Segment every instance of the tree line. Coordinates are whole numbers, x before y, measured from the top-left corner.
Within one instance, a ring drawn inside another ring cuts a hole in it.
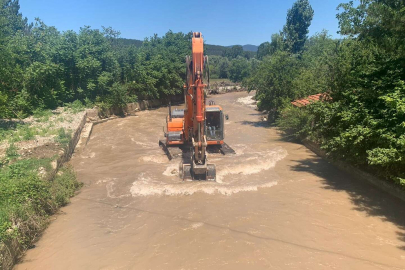
[[[170,31],[160,38],[156,35],[146,39],[141,43],[120,38],[120,33],[109,27],[104,27],[100,30],[85,26],[78,31],[69,31],[61,32],[37,18],[32,24],[21,14],[18,0],[0,0],[0,62],[0,118],[23,118],[38,109],[51,109],[77,100],[86,105],[96,104],[103,107],[123,107],[126,103],[140,99],[149,99],[162,98],[181,93],[185,78],[184,58],[191,53],[191,41],[192,33],[174,33]],[[239,82],[249,75],[254,62],[251,58],[253,52],[244,52],[242,46],[234,46],[230,48],[222,47],[221,56],[213,56],[210,66],[212,71],[212,78],[224,78]]]
[[[174,33],[170,31],[162,37],[154,36],[143,41],[141,47],[131,44],[126,44],[124,39],[119,39],[119,32],[110,28],[94,29],[88,26],[81,27],[78,33],[73,31],[59,32],[55,27],[47,26],[41,19],[36,19],[34,23],[28,23],[19,10],[20,6],[18,0],[0,0],[0,62],[0,118],[22,118],[38,108],[50,109],[77,100],[89,105],[95,102],[112,106],[122,106],[126,103],[138,99],[163,98],[177,93],[181,93],[185,75],[184,60],[186,55],[190,53],[191,47],[191,33]]]
[[[280,32],[272,35],[271,40],[260,45],[256,57],[261,60],[258,68],[243,82],[248,89],[255,90],[259,108],[268,111],[270,116],[286,133],[301,138],[308,138],[319,143],[331,157],[341,159],[380,175],[405,187],[405,42],[405,2],[396,0],[364,0],[356,5],[353,1],[338,5],[339,32],[344,38],[335,41],[325,31],[308,38],[308,31],[314,12],[308,0],[297,0],[288,12],[286,24]],[[326,93],[328,98],[322,102],[313,103],[305,108],[297,108],[289,104],[292,100],[320,93]]]

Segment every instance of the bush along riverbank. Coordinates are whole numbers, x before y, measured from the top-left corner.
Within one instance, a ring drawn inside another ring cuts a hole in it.
[[[278,127],[285,133],[285,136],[305,142],[310,142],[318,145],[324,156],[334,161],[342,162],[378,177],[389,184],[394,185],[399,189],[405,192],[405,166],[403,162],[404,153],[401,145],[404,135],[399,134],[395,135],[394,131],[401,127],[395,125],[374,130],[360,125],[352,126],[346,130],[336,131],[337,122],[335,128],[330,127],[331,120],[337,115],[333,110],[337,103],[330,101],[316,102],[302,108],[290,106],[282,110],[280,116],[276,122]],[[391,145],[386,143],[387,137],[391,138]],[[382,137],[378,140],[378,133]]]

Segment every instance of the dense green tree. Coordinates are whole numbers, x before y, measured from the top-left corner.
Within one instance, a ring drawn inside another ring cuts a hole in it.
[[[225,57],[214,55],[209,57],[210,70],[210,74],[211,78],[216,79],[224,79],[229,77],[229,69],[230,61]]]
[[[285,45],[288,51],[294,54],[300,53],[302,52],[309,32],[309,28],[311,24],[313,18],[314,12],[308,0],[297,0],[293,5],[291,9],[288,10],[287,16],[287,20],[286,24],[283,29],[283,32],[285,40]]]
[[[284,49],[284,42],[283,38],[282,33],[275,33],[277,34],[273,34],[271,38],[271,42],[265,42],[261,44],[258,48],[257,55],[257,59],[261,60],[266,56],[274,54],[276,51],[280,51]]]
[[[307,40],[301,59],[301,68],[293,82],[293,86],[297,94],[297,97],[304,97],[313,94],[321,93],[330,91],[336,75],[334,65],[337,55],[338,42],[330,37],[326,31],[322,31],[321,33],[316,34]]]
[[[160,39],[157,35],[145,40],[137,55],[134,65],[134,72],[132,76],[128,76],[131,81],[129,85],[129,91],[143,98],[159,98],[175,94],[181,93],[185,78],[185,65],[184,67],[185,56],[190,54],[191,50],[191,33],[186,34],[169,32]]]
[[[219,65],[219,78],[223,79],[225,78],[229,78],[229,72],[230,62],[227,58],[223,58]]]
[[[0,31],[2,35],[10,36],[11,35],[18,31],[29,31],[30,27],[27,22],[27,18],[23,18],[22,14],[19,12],[20,6],[18,0],[0,0],[0,22],[1,26]]]
[[[18,33],[23,33],[29,30],[29,26],[25,17],[24,19],[19,11],[19,2],[15,0],[0,0],[0,70],[0,117],[19,117],[19,113],[9,105],[14,103],[15,98],[19,93],[21,88],[23,71],[24,56],[19,55],[17,51],[24,51],[24,49],[27,44],[25,40],[21,40],[21,44],[15,42],[22,34],[18,34],[18,38],[13,39],[13,36]]]
[[[281,32],[273,34],[272,34],[271,38],[270,49],[270,54],[272,54],[276,52],[277,51],[283,51],[285,48],[285,44],[283,38],[283,33]]]
[[[253,75],[244,82],[244,85],[250,90],[256,90],[256,99],[259,101],[258,104],[259,109],[269,111],[272,118],[276,117],[278,114],[280,109],[287,103],[297,97],[297,93],[293,87],[293,83],[300,68],[300,61],[295,57],[291,57],[289,53],[282,51],[278,51],[271,56],[273,57],[266,57],[259,65]]]
[[[112,106],[116,106],[126,100],[133,100],[138,95],[142,98],[159,98],[182,92],[182,88],[185,77],[184,59],[186,55],[190,53],[191,34],[175,33],[170,31],[163,37],[154,36],[145,40],[140,48],[133,45],[124,44],[119,37],[119,32],[109,27],[103,27],[102,31],[85,26],[77,33],[73,31],[59,32],[54,27],[50,27],[38,19],[32,24],[28,25],[26,20],[19,12],[19,3],[15,0],[0,0],[0,59],[2,64],[0,68],[0,117],[22,117],[30,113],[37,108],[52,108],[74,100],[103,102]],[[129,97],[122,99],[124,93]]]
[[[251,67],[249,63],[249,61],[242,57],[239,57],[232,60],[230,65],[229,72],[229,79],[234,82],[241,82],[241,81],[249,76],[251,71]]]
[[[222,56],[232,59],[237,58],[239,56],[244,56],[244,54],[243,47],[240,45],[235,45],[233,46],[225,49]]]
[[[258,49],[256,55],[258,59],[262,60],[264,56],[269,55],[270,53],[270,42],[262,42],[258,47]]]
[[[355,164],[368,165],[382,173],[386,176],[390,175],[399,183],[405,184],[405,153],[404,149],[405,141],[405,48],[403,42],[405,27],[405,3],[401,1],[362,1],[356,8],[352,3],[339,5],[344,10],[338,16],[342,34],[348,35],[348,39],[343,42],[339,48],[339,54],[335,63],[336,75],[332,90],[333,103],[322,106],[314,111],[317,118],[317,129],[325,139],[324,146],[331,154],[337,157],[343,157]]]

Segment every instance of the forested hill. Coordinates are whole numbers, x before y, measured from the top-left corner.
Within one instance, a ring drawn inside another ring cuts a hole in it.
[[[123,45],[134,45],[138,47],[141,47],[143,42],[144,41],[134,39],[118,38],[119,42]]]
[[[206,44],[206,54],[209,55],[224,55],[226,50],[234,46],[226,46],[216,45]],[[135,39],[118,38],[119,42],[123,45],[134,45],[138,47],[142,46],[143,41]],[[258,48],[258,46],[249,44],[242,46],[243,51],[248,52],[252,52],[256,53]],[[233,45],[236,46],[241,46],[239,45]],[[252,58],[253,56],[255,54],[252,54]]]
[[[242,47],[244,51],[246,51],[257,52],[258,48],[258,46],[249,44],[245,44],[247,45],[243,45]],[[227,47],[231,47],[233,46],[229,46]]]

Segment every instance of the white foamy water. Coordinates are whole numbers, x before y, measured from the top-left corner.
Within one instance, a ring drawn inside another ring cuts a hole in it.
[[[139,159],[145,162],[149,162],[161,164],[167,163],[167,159],[168,159],[166,155],[151,155],[147,156],[144,156]]]
[[[257,102],[252,98],[255,96],[245,96],[247,97],[238,98],[237,103],[238,103],[249,106],[249,107],[256,108],[256,104]]]
[[[115,193],[115,182],[109,182],[106,184],[107,196],[107,197],[116,199],[119,198],[128,197],[132,195],[130,194],[125,194],[117,195],[113,194]]]
[[[217,182],[222,183],[225,176],[230,175],[249,175],[256,174],[264,170],[268,170],[274,167],[277,162],[287,156],[287,151],[283,149],[280,149],[267,152],[259,152],[255,153],[254,152],[255,156],[245,158],[243,164],[235,164],[227,166],[217,172]]]
[[[277,185],[277,181],[272,181],[264,184],[258,185],[236,185],[232,186],[222,185],[218,183],[204,182],[181,182],[177,184],[168,184],[157,181],[149,180],[139,180],[134,183],[130,190],[133,197],[140,196],[165,195],[171,196],[184,195],[192,195],[199,192],[209,194],[215,194],[230,195],[235,194],[241,192],[252,191],[256,191],[260,188],[270,187],[276,185]]]
[[[217,172],[217,182],[203,181],[181,181],[178,177],[178,164],[175,160],[167,166],[161,177],[155,176],[150,173],[141,173],[133,183],[130,192],[133,196],[142,196],[165,195],[171,196],[184,195],[192,195],[196,193],[231,195],[241,192],[256,191],[260,188],[267,188],[278,184],[271,176],[255,177],[245,177],[247,176],[260,173],[260,172],[269,170],[275,166],[277,162],[286,157],[288,153],[285,149],[279,147],[273,150],[260,152],[253,152],[242,156],[237,159],[233,159],[232,164],[225,166],[217,163],[217,169],[220,168]]]
[[[134,138],[131,138],[131,141],[135,143],[135,144],[140,146],[144,148],[156,148],[156,144],[151,142],[144,142],[138,141]]]
[[[198,223],[191,224],[193,225],[191,226],[194,230],[195,229],[202,227],[204,224],[200,222]]]
[[[89,158],[90,159],[95,157],[96,155],[96,153],[95,152],[91,152],[87,154],[81,154],[82,159],[83,158],[87,158],[85,159]]]
[[[236,156],[240,156],[244,154],[247,147],[245,144],[236,144],[232,146],[234,147],[233,148],[235,152]]]
[[[169,165],[163,173],[163,175],[168,176],[177,176],[179,173],[178,168],[179,170],[179,164],[175,164],[173,163]]]

